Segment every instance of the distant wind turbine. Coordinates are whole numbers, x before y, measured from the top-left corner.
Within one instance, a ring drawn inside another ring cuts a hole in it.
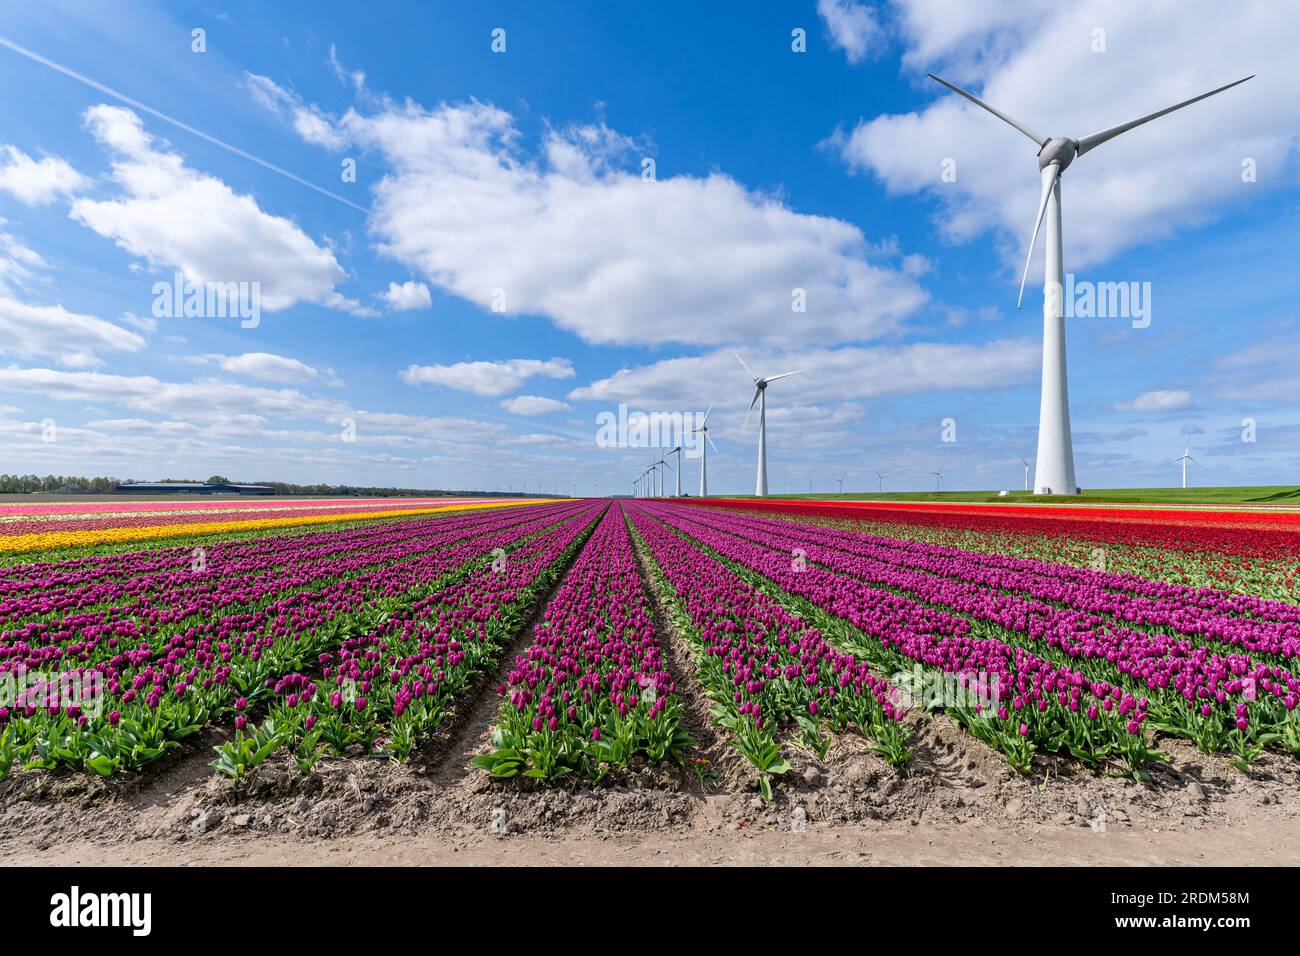
[[[1024,466],[1024,489],[1027,493],[1029,489],[1029,470],[1031,466],[1029,462],[1023,457],[1020,458]]]
[[[667,468],[677,474],[677,469],[667,462],[667,458],[668,454],[672,454],[672,451],[664,455],[656,464],[662,467]],[[666,487],[661,479],[661,497],[666,496]]]
[[[1043,318],[1043,359],[1035,493],[1076,494],[1078,490],[1075,473],[1069,417],[1063,294],[1064,278],[1061,219],[1061,176],[1074,160],[1127,131],[1247,81],[1250,76],[1128,122],[1076,140],[1068,137],[1046,137],[942,78],[929,74],[930,78],[977,105],[1027,136],[1036,144],[1042,191],[1018,296],[1019,307],[1038,234],[1046,214],[1047,223]]]
[[[670,455],[677,454],[677,466],[673,469],[675,476],[675,484],[674,497],[681,498],[681,481],[682,459],[681,457],[683,449],[681,445],[677,445],[674,449],[665,455],[665,459]]]
[[[760,377],[749,367],[733,348],[733,354],[753,380],[755,387],[755,391],[748,410],[745,421],[746,426],[755,404],[759,403],[760,411],[758,442],[758,458],[755,496],[766,497],[768,492],[766,457],[765,410],[765,395],[767,386],[772,382],[807,370],[799,369],[769,377]]]
[[[848,473],[845,473],[844,475],[836,479],[838,483],[839,487],[839,493],[842,494],[844,493],[844,481],[848,478]]]
[[[936,476],[936,491],[941,490],[943,477],[943,466],[942,466],[936,471],[926,473]]]
[[[1182,489],[1188,488],[1187,481],[1187,466],[1188,462],[1192,462],[1200,466],[1203,464],[1190,455],[1190,445],[1189,441],[1185,447],[1184,454],[1175,459],[1176,462],[1181,462],[1182,468]]]
[[[708,446],[712,446],[716,452],[716,447],[709,436],[707,423],[712,407],[711,402],[700,425],[692,429],[692,433],[700,433],[703,437],[701,444],[701,459],[700,474],[699,497],[703,498],[708,496],[707,483],[707,454]]]
[[[878,492],[883,492],[883,479],[888,475],[884,475],[877,471],[873,471],[873,473],[878,479]]]

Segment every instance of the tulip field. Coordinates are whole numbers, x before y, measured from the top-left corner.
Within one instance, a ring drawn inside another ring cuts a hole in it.
[[[824,758],[836,741],[853,741],[861,758],[906,773],[920,720],[947,720],[1026,775],[1048,755],[1092,771],[1143,778],[1166,757],[1162,742],[1180,738],[1246,772],[1266,755],[1300,759],[1300,604],[1288,599],[1296,532],[1286,520],[1227,517],[1179,528],[1135,512],[1106,523],[1073,515],[966,513],[944,525],[934,514],[877,513],[738,501],[600,500],[433,500],[421,501],[176,503],[136,502],[45,514],[9,508],[0,523],[0,744],[0,774],[146,774],[169,754],[197,755],[219,776],[241,781],[269,761],[309,775],[324,762],[364,758],[404,763],[434,753],[454,731],[481,732],[483,743],[464,765],[496,786],[598,786],[635,769],[690,767],[702,731],[723,742],[747,782],[769,803],[794,764]],[[1070,550],[1103,541],[1122,556],[1117,568],[1070,560]],[[482,727],[464,727],[476,699],[490,702]],[[927,699],[919,685],[973,691]],[[1147,561],[1162,552],[1178,570]]]

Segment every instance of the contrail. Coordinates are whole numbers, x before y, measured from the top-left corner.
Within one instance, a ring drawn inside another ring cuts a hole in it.
[[[0,45],[9,48],[20,55],[153,116],[240,157],[345,205],[367,214],[370,210],[340,195],[313,183],[291,172],[219,139],[73,70],[27,49],[0,34]]]

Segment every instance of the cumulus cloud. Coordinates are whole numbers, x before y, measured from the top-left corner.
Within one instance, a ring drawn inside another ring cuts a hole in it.
[[[84,188],[88,181],[67,162],[59,157],[47,156],[38,161],[12,145],[3,148],[6,159],[0,166],[0,189],[11,194],[26,205],[44,205]]]
[[[548,360],[516,359],[495,362],[483,361],[465,362],[448,365],[411,365],[399,374],[407,384],[417,385],[428,384],[442,386],[479,395],[494,397],[504,395],[519,388],[531,378],[542,377],[553,379],[573,378],[575,374],[569,359],[553,358]]]
[[[1157,390],[1143,393],[1133,400],[1117,403],[1115,407],[1120,411],[1152,413],[1174,411],[1188,407],[1192,401],[1192,395],[1186,390]]]
[[[570,410],[571,406],[559,400],[540,396],[524,395],[501,401],[501,407],[514,414],[526,416],[534,416]]]
[[[772,343],[866,340],[895,330],[928,299],[914,278],[915,262],[905,268],[898,253],[872,246],[856,225],[829,217],[803,214],[720,173],[644,181],[631,139],[600,124],[545,131],[536,155],[524,154],[513,116],[499,108],[474,102],[425,109],[415,104],[387,105],[371,116],[349,111],[338,124],[352,142],[380,153],[391,170],[376,184],[371,227],[382,253],[423,275],[432,285],[508,315],[541,314],[590,343],[720,343],[755,338]],[[802,290],[807,312],[792,314],[794,290]]]
[[[1300,63],[1288,32],[1275,29],[1276,9],[1265,0],[1255,0],[1227,7],[1212,0],[1196,0],[1176,6],[1095,0],[1066,6],[991,0],[954,4],[933,0],[899,0],[897,18],[908,51],[904,61],[931,100],[917,111],[871,117],[832,141],[849,167],[870,172],[893,194],[925,193],[937,200],[937,226],[951,241],[967,241],[994,231],[1008,266],[1021,262],[1040,192],[1034,146],[1014,129],[920,75],[924,70],[944,75],[1042,134],[1079,137],[1111,127],[1256,72],[1260,78],[1114,139],[1076,161],[1062,177],[1069,268],[1080,268],[1210,219],[1282,181],[1300,140],[1300,102],[1290,93],[1300,82]],[[1257,164],[1258,183],[1244,184],[1241,165],[1246,158]],[[1093,53],[1094,29],[1104,28],[1105,54]],[[949,159],[956,164],[956,181],[945,182],[940,175]],[[1033,269],[1042,276],[1041,254]]]
[[[83,198],[72,203],[73,218],[156,268],[167,267],[180,271],[190,280],[205,282],[257,281],[261,283],[261,306],[268,311],[282,310],[301,301],[354,310],[358,305],[334,289],[347,276],[329,249],[312,241],[293,221],[267,213],[250,196],[237,194],[220,179],[189,169],[180,155],[159,149],[132,110],[100,104],[87,110],[84,120],[96,139],[113,154],[113,177],[124,193],[121,198],[99,201]]]
[[[833,46],[843,50],[848,61],[854,64],[864,61],[875,51],[883,38],[883,30],[873,10],[865,4],[854,0],[818,0],[817,11],[830,34]]]
[[[396,311],[427,309],[432,305],[431,293],[424,283],[413,281],[408,281],[401,284],[390,282],[388,290],[381,295],[391,310]]]

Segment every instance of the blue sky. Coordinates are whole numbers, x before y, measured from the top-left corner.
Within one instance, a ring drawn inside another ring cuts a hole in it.
[[[924,78],[939,72],[1049,135],[1083,136],[1255,72],[1252,82],[1121,137],[1079,160],[1064,176],[1065,267],[1080,282],[1123,282],[1150,289],[1150,325],[1121,316],[1067,320],[1076,466],[1083,487],[1174,485],[1184,442],[1204,465],[1191,476],[1199,484],[1290,483],[1296,476],[1296,147],[1300,127],[1293,19],[1277,5],[1077,3],[1066,14],[1045,3],[816,0],[785,4],[313,4],[301,14],[263,3],[0,3],[4,39],[137,101],[134,107],[2,45],[0,52],[0,282],[0,470],[139,477],[203,476],[489,489],[617,491],[654,456],[644,449],[597,447],[597,415],[618,409],[699,413],[713,402],[710,491],[751,491],[757,430],[741,427],[752,389],[730,346],[763,373],[810,368],[769,390],[770,485],[774,491],[874,487],[878,469],[891,489],[928,488],[941,464],[952,488],[1018,487],[1036,438],[1041,327],[1041,239],[1021,312],[1014,301],[1039,188],[1033,150],[1020,135]],[[262,311],[256,328],[225,317],[154,317],[154,285],[181,270],[197,281],[260,283]],[[292,174],[285,176],[159,118],[152,109]],[[791,311],[794,289],[804,289],[806,312]],[[695,488],[699,464],[688,461],[684,485]]]

